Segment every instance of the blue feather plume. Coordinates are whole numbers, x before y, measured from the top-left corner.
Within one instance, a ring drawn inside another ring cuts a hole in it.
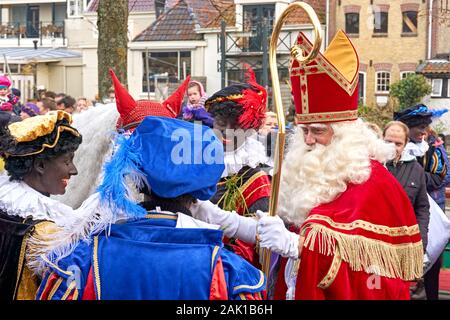
[[[128,138],[122,135],[118,135],[115,144],[116,150],[113,156],[109,162],[104,165],[104,176],[102,184],[96,189],[100,194],[101,202],[112,211],[113,215],[116,216],[121,212],[131,218],[143,217],[146,213],[146,210],[131,199],[131,191],[126,182],[126,177],[131,178],[133,183],[139,188],[145,181],[145,175],[139,167],[142,162],[139,144],[138,135],[133,135]]]
[[[432,110],[428,110],[432,113],[432,117],[438,118],[442,116],[444,114],[450,110],[446,109],[430,109]]]

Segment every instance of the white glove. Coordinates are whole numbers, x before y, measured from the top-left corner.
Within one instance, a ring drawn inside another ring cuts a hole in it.
[[[268,214],[258,210],[256,213],[259,218],[257,230],[261,248],[267,248],[276,253],[284,257],[295,259],[299,259],[299,242],[300,236],[287,230],[281,218],[277,216],[268,216]]]
[[[197,203],[192,204],[190,208],[193,217],[199,220],[209,223],[219,225],[227,238],[237,238],[245,242],[253,244],[256,242],[256,229],[257,223],[256,219],[249,217],[245,217],[240,215],[234,211],[227,211],[223,210],[216,205],[209,201],[205,201],[197,200]]]

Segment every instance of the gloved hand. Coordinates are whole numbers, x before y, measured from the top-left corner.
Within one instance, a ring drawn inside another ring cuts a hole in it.
[[[299,259],[299,244],[300,236],[287,230],[281,218],[277,216],[268,216],[268,214],[258,210],[256,213],[259,219],[258,223],[257,232],[260,243],[258,244],[262,248],[267,248],[284,257],[295,259]]]
[[[256,242],[256,230],[257,222],[255,218],[241,216],[236,211],[227,211],[223,210],[216,205],[209,201],[205,201],[197,200],[197,203],[192,204],[190,208],[193,217],[202,221],[213,224],[220,225],[221,229],[228,238],[237,238],[245,242],[253,244]]]

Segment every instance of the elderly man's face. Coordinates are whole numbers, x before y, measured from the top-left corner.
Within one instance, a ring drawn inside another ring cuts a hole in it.
[[[299,124],[300,128],[303,130],[304,136],[304,140],[307,145],[313,147],[317,143],[326,146],[330,144],[334,133],[332,128],[330,124]]]

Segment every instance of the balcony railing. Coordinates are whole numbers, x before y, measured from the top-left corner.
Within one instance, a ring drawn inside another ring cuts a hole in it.
[[[65,26],[64,21],[58,22],[53,22],[39,21],[38,23],[24,22],[14,22],[4,23],[0,24],[0,39],[17,39],[18,46],[20,46],[21,40],[26,38],[39,40],[41,46],[45,39],[62,39],[64,46],[65,44]]]
[[[226,55],[230,56],[237,55],[243,55],[262,54],[263,48],[263,39],[258,33],[249,31],[251,32],[231,32],[226,34]],[[282,31],[279,36],[277,53],[289,53],[291,47],[295,42],[296,32],[288,31]],[[220,33],[218,36],[218,46],[220,51]],[[267,41],[267,48],[270,41],[270,36],[268,36]]]

